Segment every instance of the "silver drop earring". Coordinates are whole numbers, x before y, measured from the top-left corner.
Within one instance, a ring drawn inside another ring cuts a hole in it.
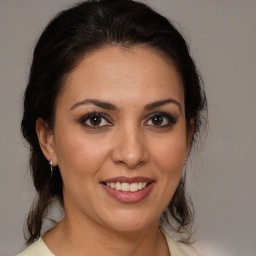
[[[185,160],[184,167],[187,163],[187,158],[185,156]]]
[[[51,160],[49,161],[51,173],[51,177],[52,179],[53,169],[53,161]]]

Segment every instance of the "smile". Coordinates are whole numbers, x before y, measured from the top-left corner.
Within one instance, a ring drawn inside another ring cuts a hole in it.
[[[124,182],[113,182],[109,183],[109,182],[104,184],[108,185],[107,186],[111,188],[119,191],[128,192],[136,192],[145,188],[149,183],[147,182],[139,182],[129,183],[131,184]]]
[[[155,181],[149,178],[141,177],[125,177],[121,176],[123,177],[117,177],[110,179],[102,181],[100,183],[109,196],[120,202],[125,203],[137,203],[144,200],[144,199],[148,197],[153,189]]]

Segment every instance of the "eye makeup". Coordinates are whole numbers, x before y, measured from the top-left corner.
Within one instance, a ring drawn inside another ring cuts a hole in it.
[[[81,118],[79,119],[79,123],[81,123],[85,128],[92,129],[104,129],[115,124],[109,120],[112,119],[107,114],[99,112],[93,112],[85,115]],[[144,125],[153,128],[166,128],[171,127],[177,123],[177,118],[170,114],[165,112],[158,112],[148,115],[145,119],[147,120],[142,124]]]
[[[145,123],[146,126],[153,126],[156,128],[163,128],[170,127],[176,124],[177,122],[177,118],[176,118],[172,115],[168,113],[164,112],[159,112],[151,114]]]
[[[89,129],[100,129],[104,128],[108,126],[113,126],[113,124],[108,120],[110,119],[107,114],[97,112],[93,112],[93,113],[86,114],[86,115],[79,119],[79,123],[80,123],[85,127]]]

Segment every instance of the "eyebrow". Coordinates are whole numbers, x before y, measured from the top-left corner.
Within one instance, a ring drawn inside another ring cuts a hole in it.
[[[178,106],[180,111],[181,111],[181,104],[177,101],[171,98],[169,98],[167,99],[155,102],[148,104],[143,108],[146,110],[151,110],[158,107],[165,105],[169,103],[173,103],[177,105]]]
[[[118,110],[118,107],[108,102],[94,99],[88,99],[78,102],[71,106],[70,110],[72,110],[77,107],[83,105],[92,104],[101,108],[111,110]],[[165,105],[169,103],[173,103],[177,105],[178,106],[180,111],[181,111],[181,104],[177,101],[171,98],[170,98],[163,100],[154,102],[146,105],[144,108],[144,109],[148,111],[161,106]]]
[[[117,110],[118,108],[114,105],[108,102],[103,101],[94,99],[88,99],[81,101],[74,104],[74,105],[69,109],[72,110],[77,107],[83,105],[92,104],[98,106],[98,107],[110,110]]]

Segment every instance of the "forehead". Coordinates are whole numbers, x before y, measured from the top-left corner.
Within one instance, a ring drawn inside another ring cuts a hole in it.
[[[97,98],[105,100],[115,101],[120,100],[120,102],[132,100],[138,100],[141,102],[160,100],[169,96],[179,101],[182,105],[184,100],[183,86],[180,76],[171,61],[155,50],[142,47],[136,47],[126,48],[115,46],[109,46],[95,51],[85,56],[79,64],[67,77],[62,95],[65,99],[65,102],[71,104],[75,101],[82,100],[86,98]]]

